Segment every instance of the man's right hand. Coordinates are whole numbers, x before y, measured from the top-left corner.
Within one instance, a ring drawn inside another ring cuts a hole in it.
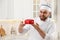
[[[22,20],[19,26],[22,28],[26,25],[24,24]]]
[[[22,20],[19,25],[18,31],[21,33],[23,32],[23,28],[25,25]]]

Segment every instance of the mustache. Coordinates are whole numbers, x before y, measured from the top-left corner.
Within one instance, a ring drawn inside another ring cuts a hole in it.
[[[39,17],[43,17],[45,20],[47,17],[43,15]]]
[[[43,14],[41,17],[45,17]]]

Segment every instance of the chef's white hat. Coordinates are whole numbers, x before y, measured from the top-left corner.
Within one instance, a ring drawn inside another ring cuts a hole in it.
[[[53,12],[52,11],[50,6],[46,4],[42,4],[41,6],[40,4],[40,10],[43,9],[45,9],[49,11],[49,12]]]

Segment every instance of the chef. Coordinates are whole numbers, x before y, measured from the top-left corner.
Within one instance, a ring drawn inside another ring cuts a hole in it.
[[[19,32],[22,33],[26,31],[27,33],[30,29],[30,35],[29,40],[55,40],[55,36],[53,35],[56,35],[56,30],[55,32],[56,28],[56,27],[54,23],[49,17],[52,12],[51,7],[49,5],[43,4],[40,6],[40,11],[38,15],[38,17],[34,18],[34,22],[36,23],[29,25],[31,26],[26,26],[28,25],[24,24],[24,22],[21,22],[19,26]]]

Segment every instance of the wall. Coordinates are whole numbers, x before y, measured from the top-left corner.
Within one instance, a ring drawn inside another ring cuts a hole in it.
[[[12,15],[14,15],[13,11],[14,13],[13,9],[14,5],[13,6],[14,2],[13,1],[15,0],[0,0],[0,19],[11,19],[15,16]]]
[[[0,0],[0,19],[6,18],[7,11],[6,8],[7,10],[7,6],[6,3],[7,5],[7,0]]]
[[[60,40],[60,7],[59,3],[60,5],[60,0],[57,0],[57,24],[58,36],[58,40]]]
[[[28,17],[32,18],[33,16],[33,12],[32,14],[33,9],[32,8],[32,0],[0,0],[0,19],[22,19],[27,17],[28,19]]]
[[[19,19],[32,18],[33,16],[33,12],[32,14],[33,9],[32,8],[32,0],[14,0],[14,17],[15,19]]]
[[[58,30],[60,33],[60,7],[59,3],[60,5],[60,0],[58,0],[57,3],[57,24]]]

